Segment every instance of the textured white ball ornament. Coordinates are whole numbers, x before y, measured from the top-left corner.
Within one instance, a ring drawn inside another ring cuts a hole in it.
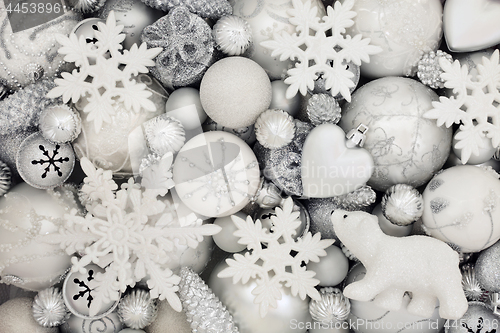
[[[240,283],[233,284],[230,278],[221,278],[217,277],[218,273],[228,266],[223,260],[213,270],[208,281],[208,285],[232,315],[235,322],[238,326],[240,333],[305,333],[307,330],[305,324],[312,321],[308,308],[309,299],[301,300],[298,296],[294,297],[288,292],[286,287],[282,292],[282,299],[277,301],[277,308],[269,308],[267,315],[262,319],[259,313],[259,304],[254,303],[255,296],[251,292],[258,285],[254,282],[250,282],[244,285]]]
[[[347,274],[349,269],[349,261],[340,248],[334,245],[333,245],[324,250],[327,252],[326,257],[322,257],[319,262],[309,262],[306,269],[316,272],[315,278],[319,280],[319,286],[328,286],[332,287],[337,285],[343,281]]]
[[[66,323],[61,326],[61,333],[118,333],[122,330],[123,326],[116,312],[114,312],[104,317],[99,319],[84,319],[76,316],[72,316],[68,319]]]
[[[361,68],[361,74],[370,77],[399,76],[413,74],[417,64],[423,54],[432,51],[436,51],[442,36],[442,17],[443,9],[440,0],[357,0],[352,10],[358,13],[353,19],[355,24],[347,31],[352,36],[358,34],[371,39],[371,45],[381,46],[383,52],[370,56],[370,63],[362,63]]]
[[[341,119],[339,125],[347,132],[356,127],[361,123],[369,127],[363,148],[369,151],[374,160],[375,169],[368,183],[373,188],[380,191],[384,191],[390,186],[401,183],[417,187],[426,183],[443,165],[448,157],[451,148],[452,132],[451,128],[438,127],[435,122],[423,118],[423,114],[432,108],[432,102],[438,99],[437,94],[423,84],[411,79],[396,77],[386,77],[369,82],[354,92],[351,103],[344,105]]]
[[[202,79],[200,87],[200,98],[203,107],[208,116],[220,125],[232,128],[238,128],[248,126],[253,124],[261,113],[267,110],[271,102],[272,96],[271,82],[262,67],[252,60],[242,57],[229,57],[218,61],[209,68]]]
[[[37,323],[33,316],[32,309],[33,300],[30,298],[23,297],[12,299],[0,305],[0,333],[7,333],[55,333],[59,332],[58,327],[45,328]]]
[[[38,291],[49,287],[59,281],[61,275],[71,266],[70,257],[56,244],[49,244],[41,242],[43,235],[58,231],[57,223],[62,223],[63,216],[72,209],[77,207],[76,198],[73,193],[63,188],[56,190],[41,190],[33,188],[25,183],[21,183],[13,188],[4,196],[0,198],[0,249],[0,263],[2,280],[22,288]]]
[[[170,95],[166,103],[165,110],[167,114],[171,111],[174,111],[182,108],[182,111],[169,114],[169,116],[173,117],[180,121],[184,127],[185,130],[191,130],[200,127],[203,122],[208,118],[201,104],[199,91],[196,89],[188,87],[184,87],[175,90]]]
[[[458,246],[462,252],[478,252],[490,246],[500,239],[500,180],[498,180],[498,174],[491,169],[467,165],[451,167],[436,175],[429,183],[423,193],[424,203],[424,212],[422,219],[428,233],[432,236],[448,243],[452,243]]]
[[[218,247],[224,251],[230,253],[234,253],[239,252],[246,249],[246,244],[238,244],[239,237],[234,236],[234,232],[238,229],[232,220],[231,216],[226,216],[215,219],[214,224],[219,226],[223,229],[219,233],[213,236],[213,240]],[[248,215],[241,212],[234,213],[234,215],[245,220]]]

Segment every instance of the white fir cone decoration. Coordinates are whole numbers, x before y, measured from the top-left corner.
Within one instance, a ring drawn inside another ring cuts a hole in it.
[[[214,39],[219,49],[226,54],[232,56],[241,55],[248,49],[252,42],[252,32],[248,22],[240,17],[231,15],[223,17],[217,21],[213,28],[213,33]]]
[[[176,153],[181,149],[185,141],[185,132],[181,122],[174,118],[170,117],[165,114],[163,114],[148,121],[143,124],[145,136],[148,145],[152,152],[162,156],[169,152]]]
[[[291,142],[295,134],[295,126],[293,122],[293,118],[285,111],[276,109],[272,109],[264,112],[260,115],[255,124],[255,131],[256,137],[260,144],[265,147],[271,149],[283,147]]]

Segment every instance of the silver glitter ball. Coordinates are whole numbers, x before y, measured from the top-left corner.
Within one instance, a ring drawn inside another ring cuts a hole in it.
[[[151,324],[157,318],[157,306],[155,300],[152,300],[148,291],[140,289],[136,289],[123,297],[118,305],[117,313],[122,323],[128,327],[135,329],[141,329]]]
[[[315,94],[307,101],[307,114],[309,119],[313,125],[317,126],[326,123],[337,124],[340,119],[341,115],[341,109],[338,103],[335,98],[328,94]]]
[[[491,309],[483,303],[479,302],[469,302],[469,307],[465,314],[459,320],[448,320],[445,325],[445,333],[492,333],[497,332],[499,320],[498,316],[494,315]]]
[[[61,292],[56,288],[47,288],[38,293],[33,302],[33,315],[36,321],[43,327],[53,327],[61,325],[68,319],[70,314],[64,302]]]
[[[345,297],[340,289],[327,287],[319,290],[321,298],[319,301],[311,300],[309,307],[309,312],[314,320],[323,323],[329,323],[335,321],[341,321],[348,318],[350,311],[350,303],[349,299]]]
[[[490,292],[500,292],[500,240],[490,247],[484,250],[480,253],[475,265],[475,274],[478,281],[481,286],[486,290]]]
[[[417,75],[420,81],[424,84],[432,88],[436,89],[444,87],[444,81],[441,77],[441,74],[444,72],[441,67],[439,63],[439,58],[444,58],[449,61],[453,63],[453,58],[447,53],[440,50],[435,51],[437,52],[431,51],[423,55],[419,61],[417,65]]]

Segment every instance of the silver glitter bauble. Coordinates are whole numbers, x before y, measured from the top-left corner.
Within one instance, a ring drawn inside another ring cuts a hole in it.
[[[61,292],[56,288],[47,288],[38,293],[33,302],[33,315],[35,319],[41,326],[48,327],[53,327],[61,325],[68,319],[70,314],[64,302]]]
[[[68,0],[70,6],[77,11],[84,13],[90,13],[95,12],[102,8],[106,2],[106,0]]]
[[[1,161],[0,162],[0,197],[7,193],[11,186],[11,173],[10,169],[7,164]]]
[[[464,293],[468,300],[473,301],[479,301],[484,299],[486,295],[485,291],[481,287],[477,280],[474,268],[472,265],[467,264],[461,268],[462,274],[462,286]]]
[[[157,56],[155,60],[156,65],[150,71],[166,88],[171,89],[175,87],[186,86],[196,83],[201,80],[204,74],[213,61],[214,43],[210,26],[200,17],[190,12],[184,7],[176,7],[165,16],[143,30],[141,37],[142,41],[146,43],[149,48],[157,47],[161,47],[165,50]]]
[[[340,119],[341,115],[341,109],[338,103],[335,98],[328,94],[315,94],[307,101],[307,114],[309,119],[313,125],[317,126],[326,123],[337,124]]]
[[[185,142],[185,131],[180,121],[174,118],[170,117],[166,114],[162,114],[144,123],[143,122],[144,133],[148,147],[155,153],[161,156],[169,152],[176,153],[181,149]]]
[[[486,290],[490,292],[500,292],[500,240],[490,247],[482,251],[479,256],[474,267],[476,277],[480,285]]]
[[[122,323],[128,327],[135,329],[141,329],[151,324],[157,318],[157,308],[156,301],[151,299],[150,294],[148,291],[140,289],[135,289],[121,299],[117,309],[117,313]]]
[[[205,18],[218,19],[223,16],[232,14],[232,10],[231,6],[227,0],[142,0],[145,4],[151,7],[167,12],[178,6],[184,6],[191,12]]]
[[[365,185],[354,191],[348,193],[344,195],[335,197],[342,210],[354,211],[359,210],[364,210],[374,203],[376,200],[376,193],[369,185]]]
[[[447,53],[440,50],[435,51],[437,52],[431,51],[423,55],[419,61],[417,65],[417,75],[419,79],[423,84],[435,89],[442,88],[444,87],[444,81],[441,77],[441,74],[444,72],[439,63],[439,58],[444,58],[450,62],[454,62],[452,56]]]
[[[250,46],[252,42],[252,32],[250,26],[246,20],[238,16],[228,15],[230,16],[225,16],[219,19],[213,28],[213,34],[215,42],[218,48],[224,53],[231,56],[235,56],[242,55]]]
[[[468,309],[466,312],[460,319],[454,320],[448,320],[445,325],[445,333],[493,333],[497,331],[498,327],[499,317],[493,314],[490,308],[481,302],[468,302]]]
[[[293,117],[283,110],[268,110],[260,114],[255,123],[255,131],[256,137],[259,143],[266,148],[274,149],[283,147],[291,142],[295,134],[295,126],[293,121]]]
[[[413,223],[419,219],[422,215],[424,205],[423,198],[419,191],[410,185],[402,184],[396,184],[387,189],[382,199],[381,204],[382,212],[385,217],[394,224],[400,226],[405,226]]]
[[[40,113],[39,124],[39,129],[45,139],[51,142],[58,143],[63,143],[75,140],[81,132],[81,119],[79,114],[73,109],[65,104],[60,104],[60,105],[48,107]]]
[[[235,333],[239,332],[238,328],[234,322],[232,316],[207,285],[196,273],[187,267],[182,267],[180,274],[181,280],[179,284],[179,297],[182,303],[183,309],[186,314],[188,321],[191,325],[193,332],[206,333],[216,332],[219,333]]]
[[[321,298],[321,300],[311,300],[309,304],[309,312],[314,320],[323,323],[329,323],[333,321],[341,321],[347,319],[350,312],[350,304],[349,299],[345,297],[340,289],[328,287],[329,288],[323,288],[319,290]]]

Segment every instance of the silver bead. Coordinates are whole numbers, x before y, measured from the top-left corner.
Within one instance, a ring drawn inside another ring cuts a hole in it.
[[[136,289],[122,298],[118,306],[117,312],[122,323],[133,329],[141,329],[151,324],[157,318],[157,306],[155,301],[151,299],[149,292],[141,289]]]
[[[30,83],[34,83],[42,79],[42,78],[44,74],[44,70],[42,66],[38,64],[34,63],[30,63],[25,67],[24,72],[24,74],[27,78]]]
[[[344,297],[340,289],[327,287],[320,290],[321,299],[319,301],[311,300],[309,307],[309,312],[314,320],[323,323],[329,323],[333,321],[341,321],[347,319],[350,312],[350,303],[348,298]]]
[[[53,327],[61,325],[69,318],[69,312],[64,302],[61,292],[56,288],[47,288],[38,293],[33,302],[33,315],[35,319],[41,326],[48,327]]]

